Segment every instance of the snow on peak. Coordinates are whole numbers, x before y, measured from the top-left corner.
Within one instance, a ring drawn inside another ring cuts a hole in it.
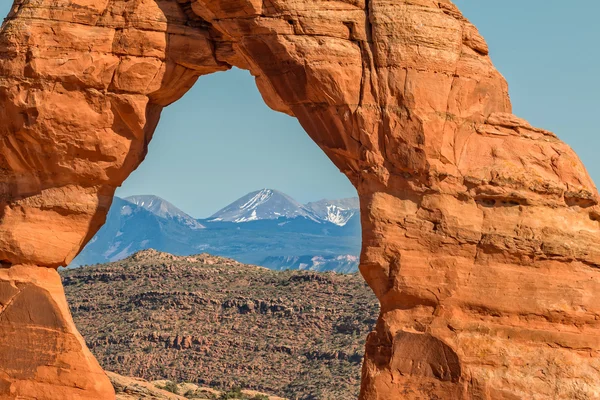
[[[259,220],[272,219],[276,219],[281,217],[290,218],[302,217],[310,219],[316,222],[320,222],[320,219],[302,205],[289,196],[281,192],[271,189],[263,189],[248,194],[237,200],[219,211],[210,217],[209,221],[213,222],[220,221],[225,221],[239,223]]]
[[[318,223],[330,223],[340,226],[345,226],[352,217],[358,214],[358,198],[353,198],[334,200],[322,200],[304,205],[285,194],[276,190],[266,188],[249,193],[217,212],[208,219],[209,222],[228,222],[241,223],[262,220],[272,220],[280,218],[292,219],[300,217],[308,219]],[[125,197],[126,201],[143,208],[162,218],[178,220],[192,229],[201,229],[206,228],[202,224],[169,202],[157,196],[147,195]],[[121,212],[124,216],[132,212],[129,206],[124,206]]]
[[[258,220],[257,213],[256,209],[254,209],[251,214],[250,217],[247,217],[243,216],[233,221],[237,223],[246,222]]]
[[[319,201],[306,204],[306,208],[323,220],[330,222],[339,226],[343,226],[347,224],[350,219],[359,212],[359,205],[358,198],[351,198],[335,200],[330,200],[324,199]]]
[[[240,207],[241,210],[254,210],[261,205],[265,203],[273,196],[274,192],[269,189],[262,189],[253,196],[253,197]],[[256,215],[256,213],[253,214]]]
[[[326,208],[327,209],[327,213],[324,219],[330,222],[339,226],[344,226],[355,214],[357,210],[347,209],[332,204],[328,204]]]

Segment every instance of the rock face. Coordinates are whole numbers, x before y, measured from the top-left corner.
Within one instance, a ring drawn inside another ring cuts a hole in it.
[[[600,290],[600,213],[597,190],[574,152],[552,134],[512,115],[506,82],[492,65],[484,39],[449,0],[17,0],[0,34],[0,258],[4,267],[2,299],[7,299],[14,289],[9,276],[29,264],[54,268],[71,260],[103,222],[115,189],[142,160],[163,107],[180,98],[199,76],[235,66],[251,71],[268,106],[296,117],[308,133],[358,189],[364,234],[360,271],[382,303],[377,329],[367,337],[361,399],[495,399],[598,398],[600,394],[600,302],[594,297]],[[91,361],[83,369],[75,358],[62,363],[60,377],[71,374],[78,379],[53,379],[39,367],[35,373],[22,364],[0,364],[1,390],[9,396],[35,397],[36,386],[44,384],[55,399],[77,386],[79,398],[103,398],[87,384],[100,370]],[[23,314],[24,305],[3,302],[3,314],[12,309],[15,315],[2,329],[22,325],[28,336],[50,322]],[[64,355],[64,347],[33,339],[19,343],[21,354],[47,354],[56,359]],[[51,299],[52,280],[38,279],[35,291],[22,294],[25,304]],[[52,307],[62,324],[60,337],[75,332],[65,307]],[[3,347],[0,359],[8,359],[11,350]],[[80,359],[89,359],[81,340]],[[108,391],[109,381],[93,380]]]
[[[231,397],[224,397],[229,394],[214,389],[202,387],[188,383],[177,384],[171,381],[157,381],[149,382],[142,379],[123,376],[112,372],[106,372],[115,389],[116,395],[116,400],[185,400],[190,398],[197,399],[213,400],[221,398],[240,398],[241,396]],[[240,390],[238,393],[245,399],[288,400],[275,396],[269,396],[259,392],[248,390]],[[179,393],[185,394],[185,396],[179,395],[163,389],[166,385],[170,385],[169,389],[173,390]]]
[[[142,399],[147,400],[185,400],[185,397],[161,389],[152,383],[141,379],[122,376],[112,372],[106,372],[115,390],[116,394],[116,400],[138,400]]]
[[[69,312],[60,277],[55,269],[21,265],[0,269],[0,399],[27,398],[39,400],[109,398],[114,395],[111,388],[104,385],[105,376],[94,357],[87,349],[85,342],[75,328]]]

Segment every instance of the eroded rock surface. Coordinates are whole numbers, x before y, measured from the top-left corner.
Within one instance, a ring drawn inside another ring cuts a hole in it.
[[[382,303],[377,329],[368,338],[361,399],[471,398],[476,399],[547,399],[598,398],[600,394],[600,302],[594,297],[600,290],[600,213],[597,190],[575,153],[554,135],[512,115],[506,82],[489,61],[487,43],[449,0],[34,0],[17,0],[0,36],[0,259],[9,272],[18,263],[54,267],[68,263],[102,224],[115,189],[142,160],[162,108],[181,97],[198,76],[236,66],[251,70],[269,107],[293,115],[359,191],[364,234],[361,272]],[[18,372],[0,367],[6,383],[15,381]],[[18,394],[28,397],[30,388],[20,387]]]
[[[177,383],[165,380],[149,382],[142,379],[123,376],[112,372],[106,372],[115,389],[116,395],[116,400],[184,400],[188,399],[213,400],[225,398],[241,398],[253,400],[257,399],[272,400],[288,400],[283,398],[275,396],[271,396],[258,392],[250,390],[240,390],[238,393],[230,393],[228,397],[228,393],[205,387],[200,387],[194,384],[188,383]],[[237,397],[230,397],[235,394]],[[172,393],[174,391],[181,394]]]
[[[104,385],[105,376],[94,357],[87,348],[83,339],[75,328],[70,315],[59,275],[55,269],[20,265],[7,268],[0,269],[0,399],[25,398],[40,400],[63,400],[96,398],[109,399],[113,395],[112,388]]]

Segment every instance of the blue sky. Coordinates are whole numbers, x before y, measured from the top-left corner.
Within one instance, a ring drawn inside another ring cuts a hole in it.
[[[202,77],[191,91],[181,100],[165,110],[146,159],[117,192],[121,196],[136,194],[155,194],[165,198],[196,217],[205,217],[250,191],[265,187],[281,190],[302,202],[325,198],[346,197],[356,195],[354,189],[304,132],[295,119],[268,109],[262,101],[251,76],[245,71],[235,70]],[[600,131],[598,121],[600,110],[600,51],[597,43],[600,33],[597,17],[600,13],[600,0],[578,0],[572,3],[561,0],[504,0],[500,2],[477,0],[455,0],[463,12],[477,27],[490,45],[492,60],[508,81],[515,114],[528,120],[534,125],[552,130],[577,151],[596,182],[600,182]],[[0,13],[7,14],[9,0],[2,0]]]

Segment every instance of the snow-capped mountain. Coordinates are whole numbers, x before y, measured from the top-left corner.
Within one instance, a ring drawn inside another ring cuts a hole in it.
[[[315,202],[307,203],[305,206],[308,210],[322,220],[330,222],[339,226],[345,226],[351,218],[359,213],[359,200],[356,196],[352,198],[350,198],[335,200],[329,200],[325,199]]]
[[[189,255],[203,252],[233,258],[241,262],[279,269],[333,270],[339,272],[356,272],[358,265],[358,257],[361,246],[361,233],[359,215],[355,215],[342,226],[318,217],[310,208],[277,191],[266,189],[249,194],[221,211],[222,219],[216,214],[215,218],[196,220],[167,201],[155,196],[135,196],[124,199],[115,197],[104,225],[70,266],[90,265],[123,259],[135,252],[150,248],[178,255]],[[326,209],[325,217],[332,219],[331,207]],[[345,208],[352,207],[345,203],[329,204]]]
[[[209,218],[208,222],[229,222],[240,223],[261,220],[266,220],[282,218],[296,218],[301,217],[312,220],[320,223],[320,219],[304,206],[289,196],[281,192],[270,189],[263,189],[248,194],[239,199],[217,212]]]
[[[162,218],[176,220],[194,230],[199,229],[204,229],[205,227],[192,217],[169,202],[157,196],[151,195],[138,195],[136,196],[131,196],[123,199],[140,207],[141,207]]]

